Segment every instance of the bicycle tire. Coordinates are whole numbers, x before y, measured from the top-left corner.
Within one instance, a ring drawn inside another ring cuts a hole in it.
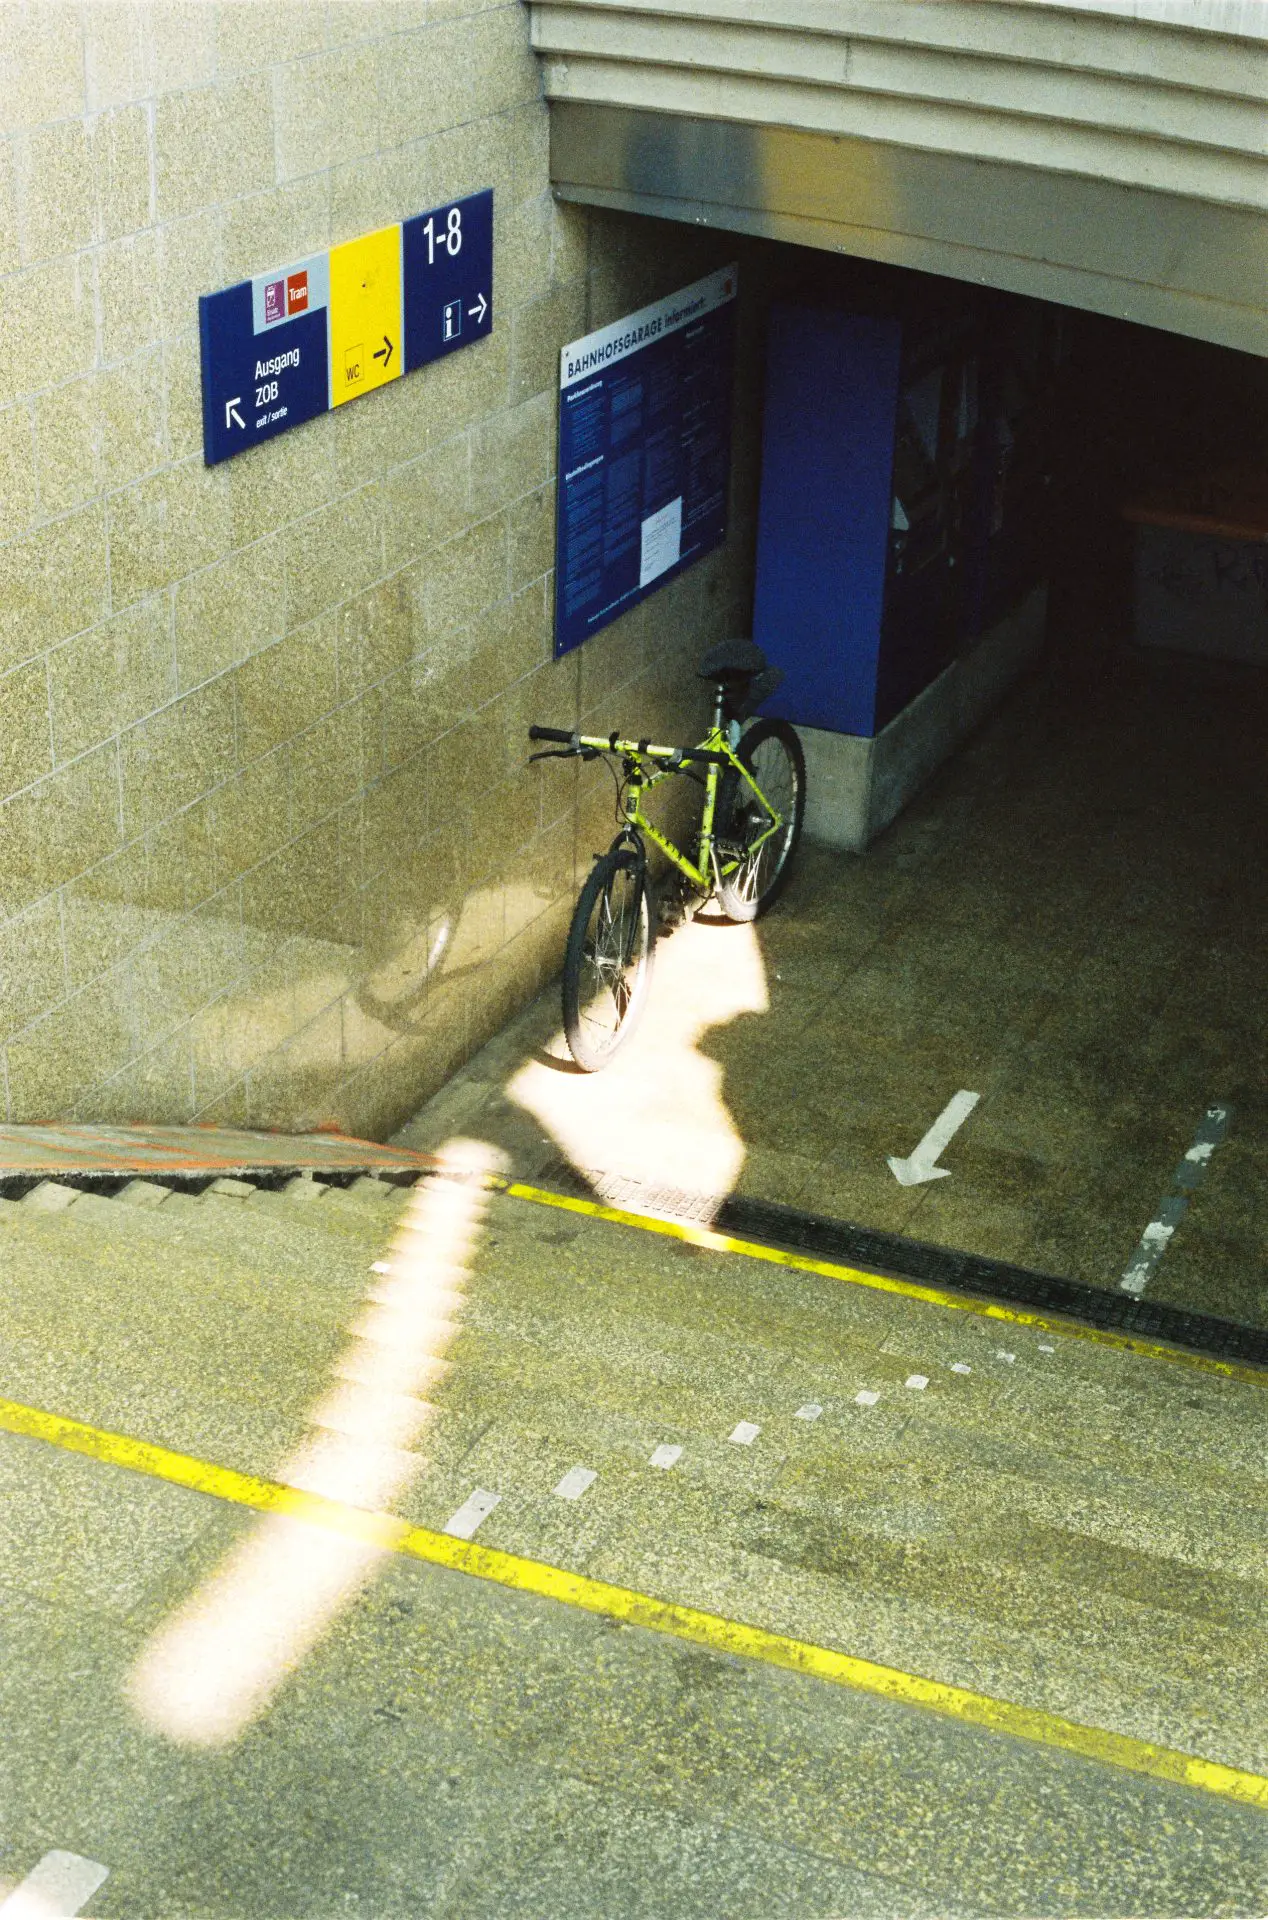
[[[562,987],[564,1029],[572,1058],[583,1071],[596,1072],[608,1065],[619,1048],[629,1039],[644,1011],[651,979],[655,932],[655,905],[645,863],[632,851],[617,848],[599,857],[581,889],[571,922],[565,953]]]
[[[716,843],[721,857],[740,853],[740,865],[718,883],[717,896],[726,918],[736,922],[754,921],[772,906],[785,885],[802,830],[805,805],[806,781],[804,755],[794,728],[784,720],[767,718],[757,722],[744,736],[736,755],[784,818],[785,826],[748,857],[742,850],[762,832],[768,820],[746,784],[732,768],[724,775],[719,792]]]

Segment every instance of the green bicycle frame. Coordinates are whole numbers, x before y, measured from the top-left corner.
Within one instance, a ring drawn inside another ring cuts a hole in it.
[[[770,820],[766,830],[746,848],[746,859],[784,825],[783,818],[766,798],[750,772],[739,759],[723,726],[720,701],[710,731],[695,750],[715,756],[706,763],[705,798],[698,838],[698,866],[654,826],[642,809],[643,794],[685,768],[684,750],[617,737],[579,736],[580,747],[621,754],[631,770],[623,795],[623,818],[625,827],[643,832],[693,885],[705,892],[740,865],[738,858],[720,865],[716,855],[713,832],[719,783],[725,765],[736,770],[755,795]]]

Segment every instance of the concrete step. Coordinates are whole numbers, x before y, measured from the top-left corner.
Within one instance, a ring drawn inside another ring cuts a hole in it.
[[[684,1434],[684,1460],[666,1474],[648,1470],[646,1438],[575,1409],[535,1425],[518,1405],[483,1437],[455,1474],[430,1475],[407,1504],[413,1518],[438,1526],[476,1483],[504,1496],[480,1532],[482,1541],[664,1596],[691,1594],[722,1612],[902,1666],[918,1640],[924,1669],[989,1692],[1016,1690],[1064,1713],[1087,1695],[1090,1648],[1102,1723],[1127,1727],[1144,1699],[1151,1702],[1150,1737],[1190,1746],[1215,1712],[1241,1753],[1265,1757],[1266,1698],[1260,1650],[1268,1603],[1265,1584],[1193,1574],[1155,1555],[1096,1552],[1085,1537],[1021,1525],[1005,1506],[998,1532],[962,1527],[963,1479],[928,1488],[878,1479],[866,1498],[789,1502],[781,1485],[724,1489],[728,1465]],[[562,1474],[579,1463],[599,1474],[578,1508],[551,1495]]]
[[[139,1177],[130,1181],[115,1197],[120,1204],[151,1209],[163,1204],[170,1196],[171,1188]]]
[[[0,1217],[11,1223],[56,1214],[59,1230],[99,1240],[141,1232],[177,1239],[189,1250],[201,1244],[231,1267],[244,1249],[251,1270],[259,1265],[254,1249],[261,1234],[265,1245],[283,1252],[285,1266],[295,1264],[286,1254],[308,1244],[364,1250],[374,1256],[390,1237],[400,1213],[408,1203],[408,1190],[369,1180],[348,1191],[297,1175],[287,1188],[275,1191],[231,1178],[218,1179],[201,1193],[173,1190],[155,1182],[135,1180],[112,1198],[45,1182],[20,1202],[0,1203]],[[141,1227],[137,1214],[144,1214],[147,1224]],[[46,1198],[52,1188],[59,1198]]]
[[[372,1451],[422,1449],[396,1476],[408,1478],[462,1420],[385,1385],[385,1369],[371,1367],[353,1328],[384,1282],[372,1267],[386,1257],[409,1193],[369,1182],[357,1192],[261,1192],[248,1183],[220,1180],[202,1194],[170,1193],[161,1202],[83,1195],[56,1211],[9,1202],[0,1227],[0,1261],[12,1280],[0,1329],[0,1370],[5,1394],[251,1471],[285,1475],[322,1431],[341,1433],[341,1486],[357,1486],[372,1506],[380,1483],[367,1469]],[[359,1433],[363,1457],[351,1461]]]
[[[495,1196],[468,1274],[440,1267],[428,1326],[403,1316],[389,1276],[374,1274],[410,1201],[403,1195],[261,1192],[239,1182],[142,1205],[88,1195],[54,1211],[24,1202],[4,1209],[0,1374],[7,1394],[250,1471],[284,1477],[441,1527],[478,1484],[502,1494],[480,1540],[999,1695],[1203,1751],[1215,1725],[1227,1758],[1267,1768],[1261,1645],[1268,1618],[1262,1388],[1058,1335],[1048,1339],[945,1309]],[[553,1495],[561,1475],[580,1464],[599,1477],[578,1503]],[[650,1466],[652,1448],[670,1441],[684,1453],[667,1473]],[[728,1439],[742,1419],[761,1428],[751,1447]],[[795,1415],[810,1400],[824,1409],[813,1422]]]
[[[86,1174],[70,1175],[64,1180],[44,1178],[19,1195],[0,1198],[0,1209],[16,1204],[38,1211],[59,1212],[85,1197],[117,1199],[124,1205],[154,1208],[178,1192],[197,1197],[202,1193],[247,1200],[263,1193],[282,1194],[294,1201],[331,1199],[343,1206],[376,1210],[399,1200],[410,1188],[410,1183],[363,1175],[347,1181],[325,1179],[308,1172],[292,1174],[278,1183],[278,1174],[266,1169],[254,1177],[218,1176],[201,1186],[190,1186],[190,1177],[174,1174],[168,1179],[135,1177],[119,1188],[108,1185],[106,1179]]]
[[[33,1211],[54,1213],[62,1211],[74,1204],[80,1196],[76,1187],[52,1180],[46,1180],[30,1190],[18,1203]]]
[[[848,1354],[877,1375],[861,1383],[890,1392],[913,1374],[923,1374],[975,1410],[993,1402],[1019,1440],[1116,1473],[1145,1461],[1165,1474],[1181,1432],[1186,1473],[1220,1482],[1233,1467],[1268,1496],[1268,1450],[1264,1445],[1264,1388],[1258,1384],[969,1313],[934,1308],[914,1314],[908,1301],[796,1270],[694,1249],[646,1233],[629,1235],[634,1251],[621,1259],[608,1241],[601,1291],[594,1286],[585,1217],[498,1201],[490,1226],[502,1240],[498,1258],[487,1261],[472,1322],[519,1335],[544,1353],[561,1341],[582,1365],[577,1342],[593,1343],[609,1329],[601,1365],[621,1369],[641,1350],[669,1376],[687,1369],[708,1395],[712,1381],[733,1377],[721,1363],[739,1340],[789,1392],[820,1401],[839,1391],[839,1361]],[[525,1275],[545,1264],[549,1282],[536,1288],[525,1285]],[[918,1420],[929,1403],[913,1400],[906,1411]]]
[[[19,1247],[64,1260],[81,1259],[88,1269],[110,1275],[131,1295],[143,1288],[146,1262],[167,1259],[165,1290],[181,1277],[203,1297],[210,1292],[235,1300],[266,1300],[275,1311],[286,1315],[327,1314],[331,1287],[337,1295],[355,1301],[370,1263],[390,1237],[372,1214],[325,1216],[312,1202],[300,1207],[280,1196],[241,1198],[211,1192],[201,1195],[173,1193],[160,1205],[141,1208],[90,1194],[52,1215],[21,1203],[6,1215],[4,1244],[16,1260]]]
[[[938,1430],[939,1442],[955,1451],[960,1438],[976,1448],[989,1431],[1003,1472],[1022,1460],[1042,1464],[1045,1482],[1170,1485],[1177,1477],[1176,1431],[1184,1430],[1183,1475],[1195,1498],[1219,1506],[1235,1472],[1240,1486],[1233,1521],[1250,1493],[1260,1505],[1268,1498],[1260,1389],[1189,1373],[1164,1362],[1137,1362],[1118,1387],[1081,1376],[1083,1349],[1064,1338],[1051,1355],[1031,1354],[1032,1365],[1001,1362],[966,1328],[948,1351],[973,1354],[971,1374],[953,1374],[937,1343],[908,1328],[901,1356],[893,1354],[888,1315],[866,1327],[841,1326],[831,1355],[818,1351],[809,1300],[798,1347],[762,1324],[761,1301],[752,1301],[752,1322],[743,1336],[748,1378],[741,1392],[726,1361],[727,1341],[688,1325],[689,1301],[664,1303],[647,1287],[625,1316],[589,1308],[582,1314],[560,1297],[534,1298],[508,1274],[504,1288],[490,1289],[487,1274],[468,1311],[464,1339],[474,1369],[510,1392],[527,1383],[588,1397],[594,1405],[635,1407],[647,1418],[676,1418],[681,1404],[693,1428],[725,1434],[740,1417],[787,1422],[798,1405],[817,1401],[836,1417],[843,1413],[871,1435]],[[858,1391],[876,1391],[881,1397],[863,1422],[853,1402]],[[924,1390],[905,1387],[912,1377],[929,1380]],[[1145,1385],[1142,1367],[1153,1367],[1155,1376]],[[1204,1529],[1214,1549],[1219,1533]]]
[[[479,1484],[503,1495],[479,1533],[482,1541],[853,1651],[1176,1745],[1204,1751],[1212,1724],[1244,1765],[1268,1766],[1268,1709],[1260,1651],[1268,1610],[1262,1480],[1244,1470],[1265,1430],[1262,1390],[1059,1337],[987,1372],[977,1347],[969,1376],[927,1358],[933,1328],[955,1327],[954,1342],[1000,1339],[998,1328],[966,1332],[951,1313],[774,1271],[762,1287],[738,1261],[713,1266],[683,1251],[664,1257],[622,1230],[587,1222],[585,1260],[546,1242],[534,1256],[525,1219],[500,1202],[444,1402],[488,1429],[450,1471],[430,1473],[405,1504],[410,1517],[436,1527]],[[599,1475],[576,1507],[551,1492],[572,1465]],[[1188,1449],[1177,1410],[1196,1391],[1204,1412]],[[651,1449],[664,1440],[684,1447],[670,1472],[649,1467]],[[753,1447],[733,1446],[725,1437],[740,1417],[762,1427]],[[1129,1434],[1153,1421],[1158,1448],[1133,1453]],[[784,1318],[781,1288],[799,1289],[800,1325]],[[877,1405],[858,1409],[852,1396],[864,1380],[881,1388]],[[797,1421],[796,1406],[813,1397],[825,1410],[816,1422]],[[929,1387],[903,1385],[915,1359],[928,1367]],[[1118,1375],[1118,1429],[1102,1434]],[[661,1284],[666,1259],[677,1266],[676,1288]]]
[[[736,1515],[765,1499],[834,1527],[855,1508],[881,1511],[897,1485],[919,1507],[956,1518],[957,1539],[976,1538],[985,1554],[1026,1555],[1015,1540],[1058,1533],[1080,1542],[1098,1585],[1109,1562],[1121,1557],[1128,1581],[1157,1562],[1175,1567],[1177,1585],[1188,1592],[1205,1577],[1268,1580],[1262,1512],[1233,1473],[1216,1482],[1177,1463],[1161,1474],[1134,1467],[1096,1468],[1001,1427],[1000,1408],[910,1394],[860,1410],[849,1391],[824,1395],[824,1413],[812,1424],[796,1419],[796,1398],[754,1372],[729,1402],[694,1390],[686,1376],[670,1383],[609,1355],[587,1358],[573,1349],[543,1360],[541,1344],[465,1336],[457,1344],[447,1402],[475,1420],[520,1421],[526,1430],[585,1461],[590,1431],[613,1433],[617,1459],[638,1467],[662,1441],[684,1446],[683,1477],[707,1477],[721,1510]],[[752,1449],[735,1447],[726,1439],[739,1417],[751,1418],[763,1431]]]

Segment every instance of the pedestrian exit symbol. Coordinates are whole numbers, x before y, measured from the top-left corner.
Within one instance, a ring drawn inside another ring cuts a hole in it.
[[[492,331],[492,189],[487,189],[199,299],[205,460],[209,466],[409,374],[443,355],[473,345]]]

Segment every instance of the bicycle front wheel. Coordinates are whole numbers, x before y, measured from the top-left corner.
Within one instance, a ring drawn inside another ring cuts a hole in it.
[[[719,795],[716,846],[720,864],[731,868],[719,879],[718,897],[725,915],[733,921],[753,921],[771,906],[783,887],[801,833],[805,802],[806,776],[802,747],[792,726],[780,719],[763,719],[749,730],[738,749],[737,758],[751,774],[767,806],[733,768],[724,775]],[[781,823],[771,832],[772,810]]]
[[[646,868],[635,854],[616,849],[599,857],[583,885],[572,920],[565,953],[562,992],[565,1033],[573,1058],[584,1071],[594,1072],[604,1068],[633,1031],[646,1003],[652,970],[654,910]]]

